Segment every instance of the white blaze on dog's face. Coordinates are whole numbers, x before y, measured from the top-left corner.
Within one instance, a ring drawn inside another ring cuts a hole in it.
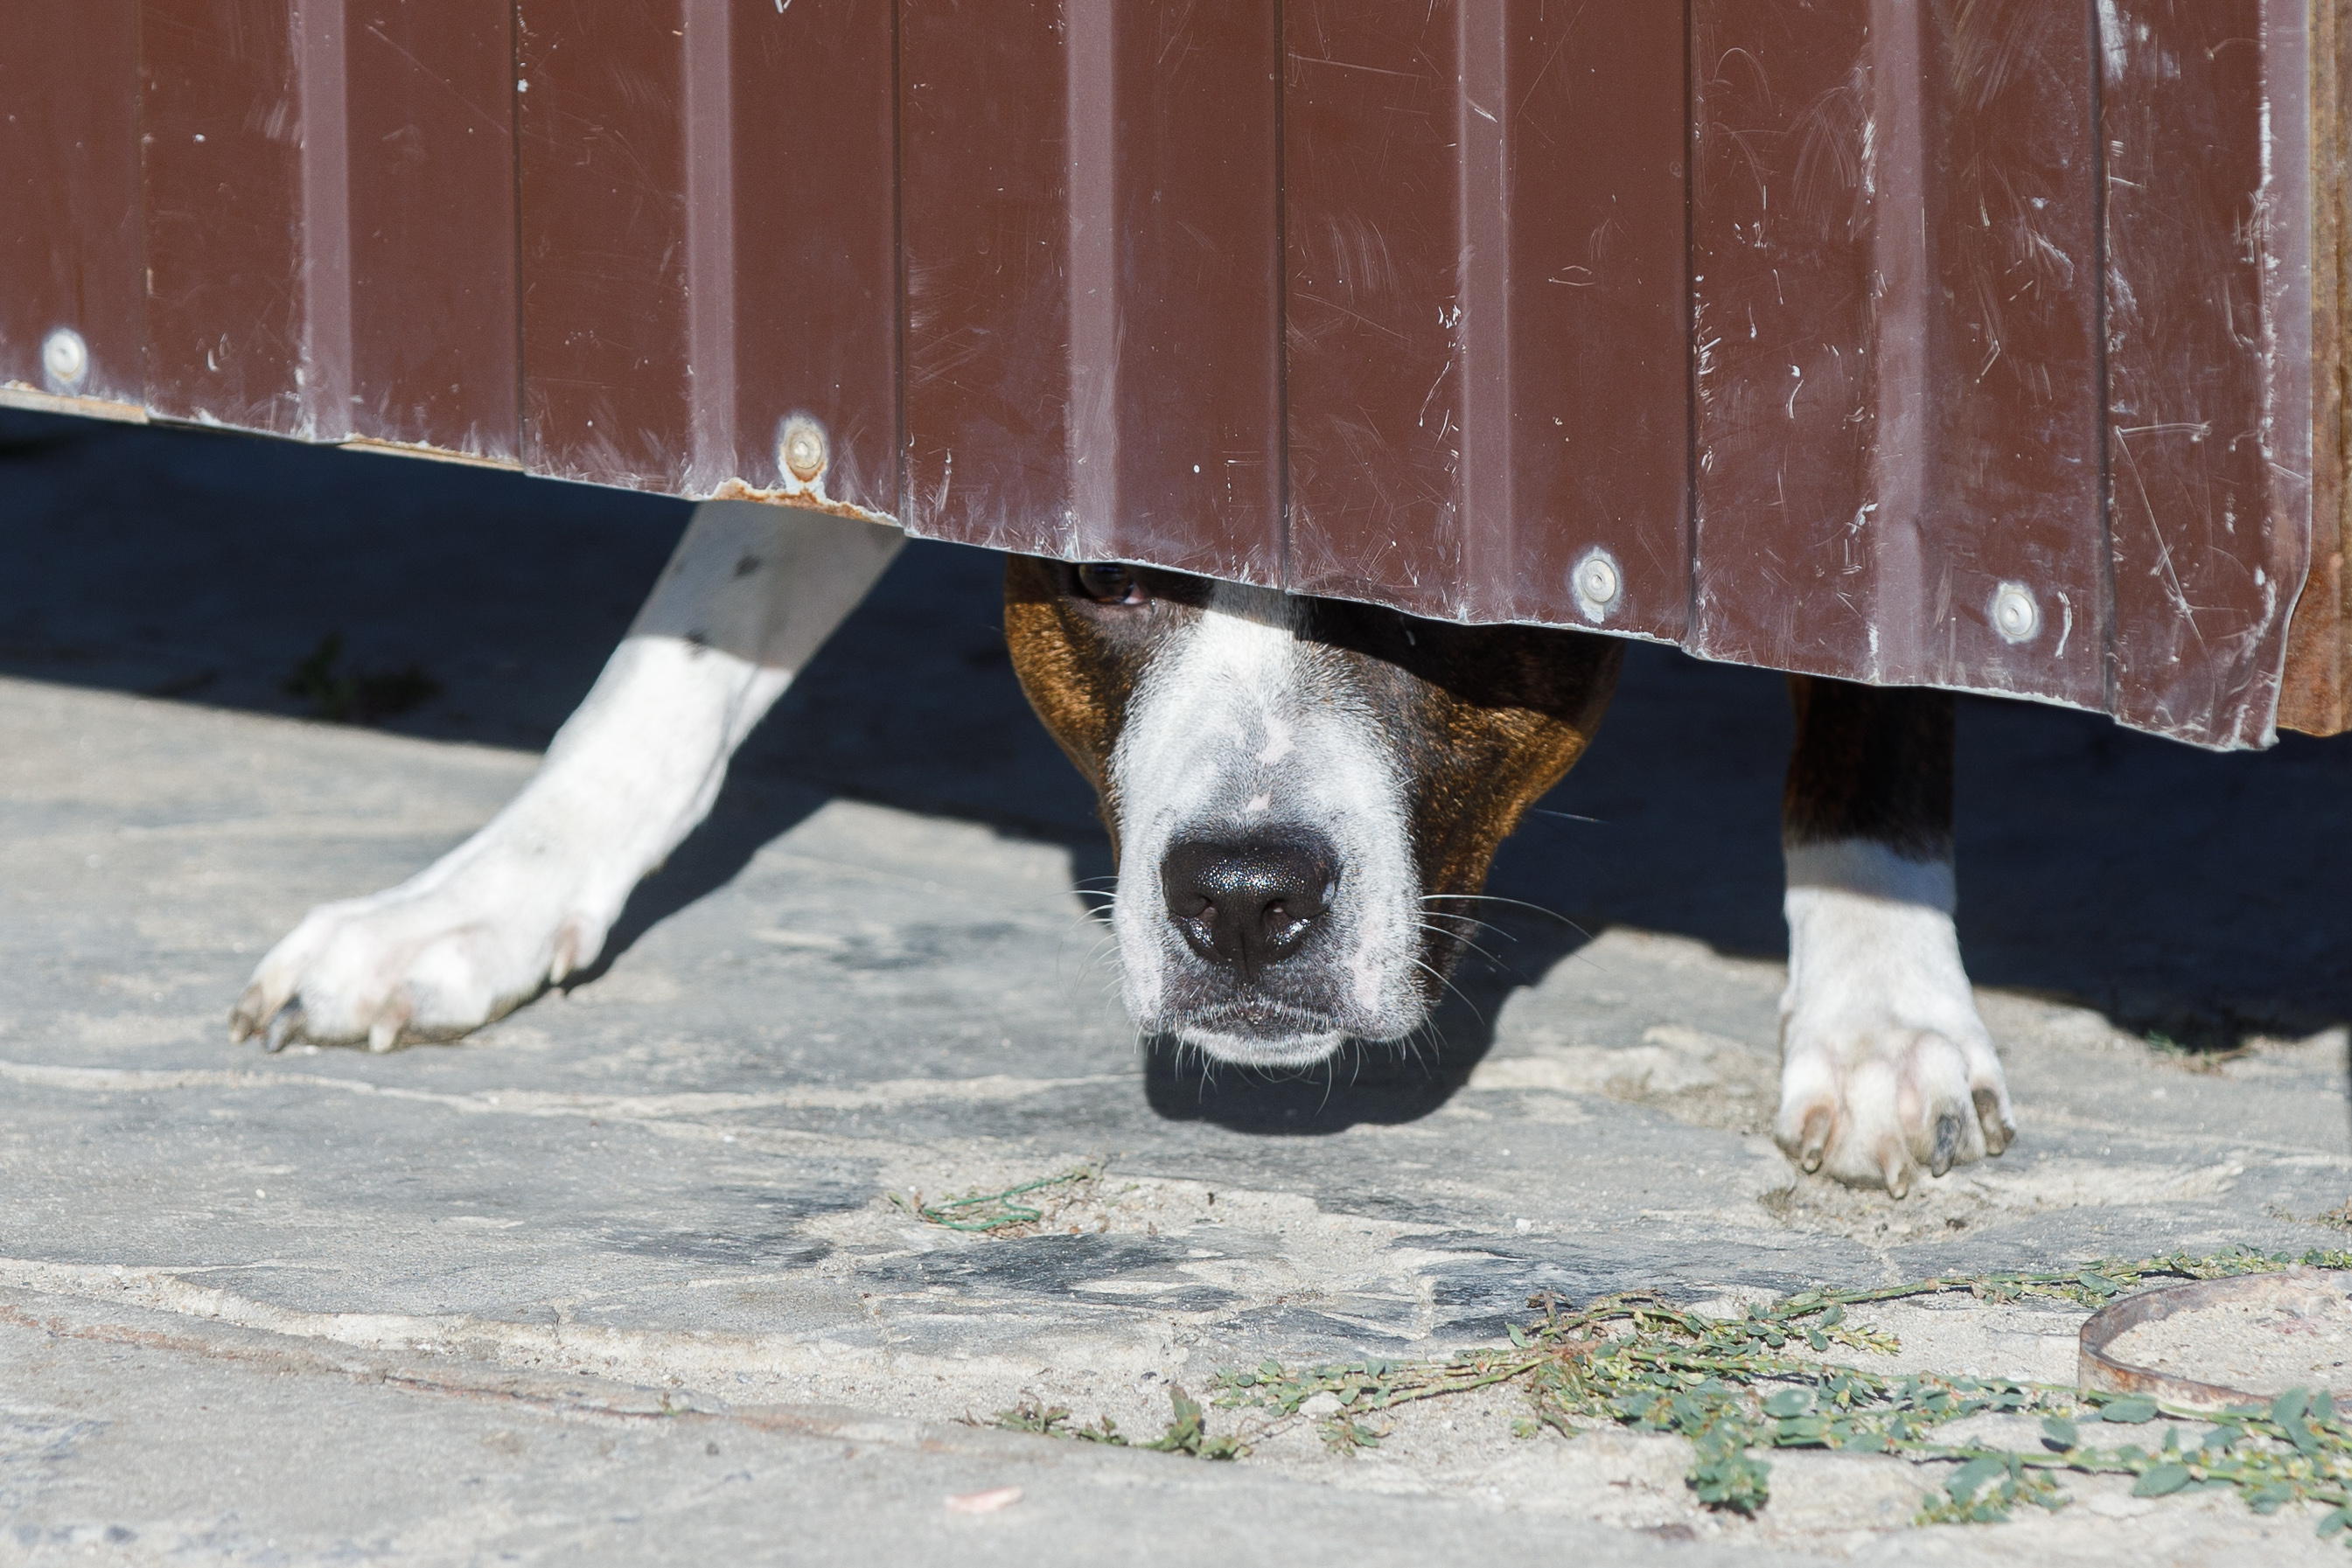
[[[1224,583],[1210,587],[1206,606],[1170,630],[1139,675],[1108,768],[1124,852],[1114,918],[1130,1012],[1148,1028],[1170,1029],[1218,1058],[1282,1066],[1320,1060],[1350,1036],[1389,1040],[1410,1030],[1420,1018],[1418,884],[1410,845],[1406,779],[1375,712],[1339,656],[1298,636],[1306,603],[1272,591]]]
[[[1097,788],[1121,860],[1113,920],[1129,1010],[1147,1031],[1170,1033],[1221,1060],[1273,1067],[1310,1064],[1352,1038],[1394,1040],[1418,1027],[1458,956],[1494,847],[1582,751],[1612,688],[1620,656],[1616,643],[1570,632],[1421,622],[1383,609],[1119,566],[1079,566],[1014,557],[1008,570],[1007,632],[1017,671],[1041,717]]]

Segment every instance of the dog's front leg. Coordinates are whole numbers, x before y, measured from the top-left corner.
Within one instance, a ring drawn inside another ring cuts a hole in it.
[[[474,836],[411,880],[383,894],[318,906],[263,959],[232,1016],[233,1039],[260,1034],[272,1051],[295,1040],[390,1048],[399,1041],[455,1037],[484,1024],[595,959],[631,889],[699,823],[716,799],[731,753],[877,579],[903,540],[894,528],[746,502],[702,505],[630,631],[521,793]]]
[[[1953,926],[1952,806],[1953,704],[1948,693],[1874,688],[1798,675],[1790,677],[1798,728],[1783,805],[1790,975],[1781,1008],[1782,1097],[1775,1130],[1778,1143],[1803,1168],[1904,1196],[1920,1168],[1940,1176],[1954,1165],[2000,1153],[2016,1133],[2000,1064],[1975,1006]]]

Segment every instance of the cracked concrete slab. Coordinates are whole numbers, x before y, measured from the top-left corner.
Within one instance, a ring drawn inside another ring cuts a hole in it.
[[[1775,678],[1641,649],[1593,757],[1507,850],[1494,881],[1496,927],[1431,1038],[1299,1078],[1214,1075],[1137,1045],[1110,998],[1087,894],[1110,865],[1084,790],[1023,708],[993,628],[993,561],[916,545],[744,754],[712,821],[637,895],[600,971],[458,1045],[263,1056],[226,1044],[225,1012],[252,963],[310,904],[396,882],[482,822],[527,774],[683,520],[664,505],[194,434],[130,431],[0,458],[0,549],[34,567],[0,581],[0,1551],[38,1561],[867,1560],[882,1552],[1364,1562],[1570,1550],[1614,1560],[1996,1561],[2026,1550],[2137,1563],[2333,1554],[2294,1513],[2257,1520],[2227,1497],[2139,1500],[2088,1482],[2066,1513],[2004,1527],[1909,1529],[1930,1471],[1859,1457],[1778,1455],[1775,1501],[1753,1522],[1696,1508],[1675,1440],[1617,1433],[1520,1438],[1508,1391],[1400,1412],[1380,1449],[1343,1458],[1300,1421],[1248,1425],[1255,1453],[1239,1465],[1084,1448],[961,1424],[1032,1399],[1150,1433],[1219,1367],[1433,1354],[1499,1339],[1533,1296],[1653,1288],[1686,1301],[2160,1250],[2333,1246],[2347,1191],[2345,745],[2291,741],[2268,758],[2208,758],[2051,709],[1962,705],[1962,935],[2016,1092],[2024,1141],[1899,1203],[1796,1177],[1769,1141],[1780,956],[1775,818],[1786,713]],[[2078,1312],[2033,1302],[1879,1308],[1909,1364],[2065,1379]],[[383,732],[305,722],[278,683],[331,631],[374,664],[420,664],[442,693]],[[1099,1164],[1101,1180],[1043,1193],[1030,1234],[971,1237],[923,1223],[907,1207]],[[967,1517],[942,1500],[1015,1484],[1021,1502]]]
[[[0,1361],[11,1373],[0,1407],[0,1557],[18,1563],[354,1561],[480,1563],[552,1560],[643,1563],[1140,1560],[1208,1563],[1315,1554],[1345,1539],[1352,1561],[1402,1564],[1443,1560],[1466,1530],[1522,1553],[1579,1550],[1629,1563],[1682,1563],[1684,1551],[1579,1520],[1503,1515],[1466,1500],[1370,1498],[1243,1467],[1215,1467],[835,1408],[728,1403],[574,1377],[535,1375],[433,1357],[322,1355],[305,1342],[110,1306],[62,1314],[36,1293],[0,1292]],[[1012,1488],[1020,1495],[993,1512],[971,1516],[945,1504]]]

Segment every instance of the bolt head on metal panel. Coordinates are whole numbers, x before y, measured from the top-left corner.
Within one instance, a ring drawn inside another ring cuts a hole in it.
[[[2039,633],[2041,618],[2038,602],[2032,591],[2021,584],[2004,582],[1998,587],[1991,603],[1990,614],[1994,629],[2006,641],[2013,644],[2028,643]]]
[[[86,377],[89,368],[89,356],[85,340],[73,329],[61,327],[52,331],[43,342],[42,363],[47,375],[62,389],[77,389]]]
[[[1595,547],[1580,560],[1571,574],[1571,585],[1580,610],[1590,622],[1600,624],[1622,600],[1622,579],[1617,564],[1608,551]]]
[[[824,434],[814,422],[803,418],[796,418],[788,422],[782,434],[779,448],[782,465],[789,474],[803,484],[814,483],[824,471],[828,463],[828,450]]]

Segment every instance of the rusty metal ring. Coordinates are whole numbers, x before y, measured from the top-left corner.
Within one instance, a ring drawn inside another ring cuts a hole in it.
[[[2109,1353],[2115,1341],[2131,1329],[2186,1312],[2236,1302],[2252,1302],[2277,1294],[2281,1285],[2330,1278],[2341,1289],[2343,1275],[2317,1269],[2299,1267],[2279,1272],[2189,1281],[2160,1287],[2112,1302],[2093,1314],[2083,1325],[2079,1334],[2078,1385],[2086,1392],[2147,1395],[2168,1406],[2213,1411],[2268,1407],[2275,1396],[2177,1376],[2125,1363]]]

